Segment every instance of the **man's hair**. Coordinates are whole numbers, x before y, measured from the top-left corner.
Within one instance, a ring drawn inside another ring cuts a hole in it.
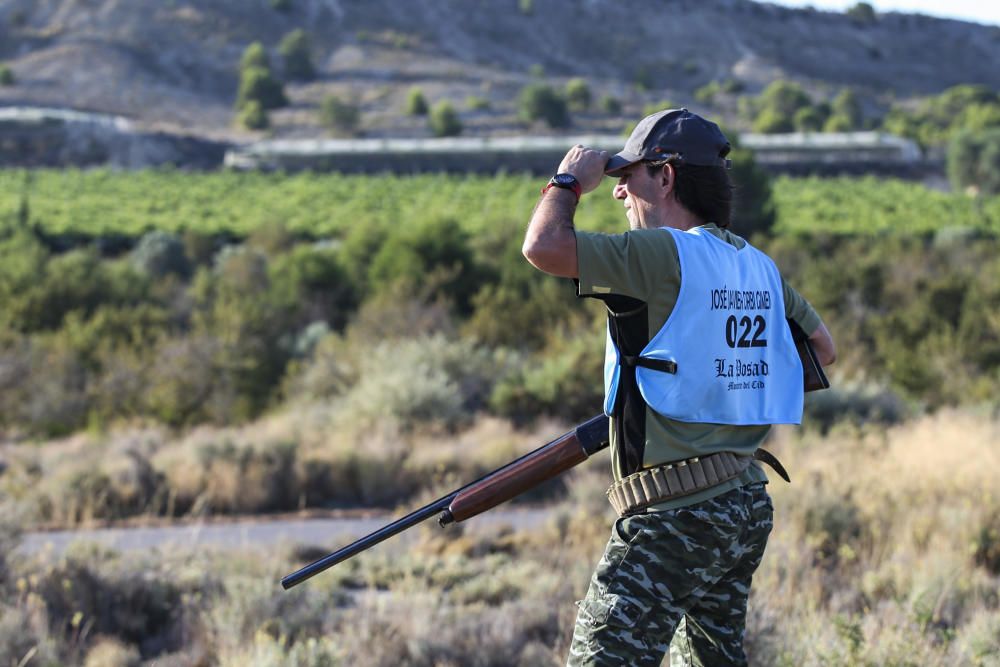
[[[658,174],[667,163],[671,164],[675,171],[675,180],[674,195],[681,205],[705,223],[713,222],[722,228],[727,228],[731,221],[733,194],[734,188],[727,169],[720,166],[706,166],[686,164],[678,157],[673,157],[655,161],[646,161],[645,164],[651,175]]]

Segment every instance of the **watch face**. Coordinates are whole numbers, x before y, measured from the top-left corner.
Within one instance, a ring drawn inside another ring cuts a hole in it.
[[[552,179],[553,183],[562,186],[571,186],[578,180],[570,174],[556,174]]]

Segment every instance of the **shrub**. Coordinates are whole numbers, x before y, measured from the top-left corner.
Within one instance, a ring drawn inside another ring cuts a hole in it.
[[[429,107],[421,89],[418,87],[412,87],[408,93],[406,103],[406,112],[408,115],[419,116],[425,115],[429,112]]]
[[[801,86],[792,82],[779,80],[771,83],[754,102],[756,116],[753,123],[754,131],[766,133],[791,131],[794,127],[794,118],[796,113],[802,109],[811,106],[811,99]]]
[[[490,109],[490,102],[486,97],[471,95],[465,99],[465,105],[467,109],[475,111],[482,111]]]
[[[453,106],[448,101],[442,101],[434,105],[430,113],[429,122],[432,131],[435,136],[440,137],[456,136],[462,134],[463,126]]]
[[[571,125],[566,100],[551,87],[541,83],[533,83],[526,86],[521,90],[518,101],[519,117],[524,121],[530,123],[543,120],[550,128],[565,128]]]
[[[611,115],[617,115],[622,113],[622,106],[620,101],[612,95],[603,95],[599,102],[599,107],[603,113]]]
[[[731,177],[734,184],[734,202],[731,225],[735,232],[748,238],[760,235],[769,235],[777,218],[775,205],[773,199],[773,189],[770,174],[757,163],[752,152],[741,148],[733,132],[727,130],[726,135],[730,139],[734,148],[730,154],[732,161]]]
[[[139,271],[155,279],[159,279],[171,274],[186,278],[191,274],[191,266],[185,253],[184,245],[176,235],[163,231],[153,231],[144,235],[133,251],[131,258],[133,266]]]
[[[565,95],[569,108],[574,111],[584,111],[590,107],[592,97],[591,92],[586,80],[579,78],[573,78],[567,82],[565,90]]]
[[[240,71],[253,68],[257,68],[270,71],[270,61],[266,51],[262,43],[258,42],[254,42],[245,49],[240,62]]]
[[[846,15],[856,22],[862,24],[871,24],[875,22],[877,17],[874,7],[869,2],[859,2],[846,10]]]
[[[539,363],[525,365],[518,373],[512,374],[498,384],[491,397],[491,407],[499,414],[521,422],[543,415],[553,416],[575,421],[588,418],[602,402],[603,388],[594,379],[600,377],[602,339],[595,335],[577,337],[557,344],[545,353]]]
[[[450,300],[460,313],[469,313],[472,298],[479,289],[486,277],[476,262],[470,244],[470,234],[453,219],[439,218],[403,227],[388,238],[373,256],[368,272],[370,283],[375,290],[385,290],[400,282],[411,284],[415,276],[424,276],[425,282],[435,283],[430,278],[432,273],[439,272],[437,294]]]
[[[322,100],[320,112],[320,119],[323,125],[337,133],[352,135],[356,132],[360,121],[360,112],[357,106],[335,95],[328,95]]]
[[[861,127],[863,121],[861,105],[856,93],[851,88],[845,88],[834,98],[831,104],[831,112],[832,116],[838,116],[845,119],[850,129],[856,129]]]
[[[490,351],[478,346],[473,341],[451,340],[440,335],[380,343],[360,360],[359,380],[345,396],[344,413],[360,423],[394,422],[400,429],[409,430],[422,423],[436,424],[451,428],[468,423],[476,411],[484,407],[498,374],[495,360]]]
[[[13,72],[9,66],[5,65],[0,65],[0,86],[13,86],[16,82]]]
[[[802,132],[816,132],[823,128],[825,119],[817,108],[810,106],[798,110],[793,117],[793,123],[796,130]]]
[[[310,40],[306,32],[301,29],[297,29],[284,36],[279,45],[279,52],[283,60],[283,70],[286,78],[293,80],[306,81],[314,79],[316,74],[312,59],[312,52]]]
[[[286,14],[291,12],[293,8],[293,0],[269,0],[270,6],[275,10]]]
[[[249,104],[256,102],[265,111],[286,106],[288,102],[282,83],[273,77],[268,69],[257,67],[250,67],[242,69],[237,99],[237,109],[242,111],[246,109]],[[259,116],[253,120],[248,116],[246,120],[260,124]]]
[[[994,195],[1000,193],[1000,128],[980,132],[966,131],[957,134],[949,145],[947,156],[947,171],[953,187],[958,190],[970,189],[982,195]]]

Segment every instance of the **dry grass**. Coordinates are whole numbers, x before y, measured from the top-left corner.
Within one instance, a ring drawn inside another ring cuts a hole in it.
[[[559,665],[565,655],[575,612],[572,602],[583,595],[591,570],[607,538],[612,513],[603,498],[608,460],[603,457],[566,475],[564,496],[550,505],[551,521],[532,531],[501,529],[489,533],[421,527],[414,543],[388,542],[286,593],[276,579],[307,561],[312,553],[274,548],[257,554],[163,553],[124,558],[97,550],[78,550],[62,558],[10,562],[0,615],[0,664],[20,660],[32,649],[43,662],[75,664],[98,654],[128,665],[135,655],[169,665],[327,666],[336,665]],[[747,648],[756,666],[1000,665],[1000,511],[995,481],[1000,475],[1000,423],[969,412],[946,412],[887,428],[838,426],[825,436],[805,430],[780,430],[769,444],[793,474],[793,484],[773,483],[777,523],[755,584],[748,624]],[[518,433],[502,422],[482,421],[466,432],[435,443],[430,434],[411,436],[413,469],[426,470],[455,460],[474,447],[490,465],[520,452],[542,433]],[[278,421],[246,436],[251,450],[287,433]],[[218,440],[211,430],[183,441],[194,452]],[[328,452],[332,436],[310,440],[310,453]],[[399,452],[391,443],[367,452],[373,457]],[[102,600],[116,599],[115,613],[101,613]],[[447,471],[435,483],[448,483]]]

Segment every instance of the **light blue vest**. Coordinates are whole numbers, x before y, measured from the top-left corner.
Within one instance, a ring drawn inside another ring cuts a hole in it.
[[[785,318],[782,282],[776,266],[769,257],[747,243],[741,250],[698,227],[687,232],[664,228],[676,241],[681,273],[681,284],[676,304],[666,323],[641,352],[640,358],[676,362],[675,374],[636,365],[636,380],[646,404],[661,414],[677,421],[734,425],[800,424],[803,405],[803,369]],[[620,381],[621,357],[611,338],[609,328],[605,365],[605,414],[611,415]]]

